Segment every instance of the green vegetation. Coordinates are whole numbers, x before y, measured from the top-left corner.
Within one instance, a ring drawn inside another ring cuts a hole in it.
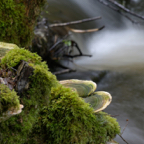
[[[89,107],[89,104],[85,103],[82,98],[79,97],[77,93],[68,88],[66,88],[60,85],[52,89],[52,91],[50,97],[50,102],[48,106],[43,108],[37,121],[29,138],[29,144],[40,144],[44,143],[51,144],[65,144],[69,143],[76,144],[104,144],[108,141],[112,139],[118,134],[120,133],[120,130],[119,125],[114,118],[110,117],[107,113],[101,112],[95,114],[93,113],[93,109]]]
[[[18,115],[12,117],[7,120],[0,123],[0,143],[3,144],[5,143],[10,144],[47,144],[69,144],[67,143],[76,144],[104,144],[108,141],[114,138],[116,134],[120,133],[120,129],[118,124],[115,119],[109,116],[108,114],[101,112],[95,114],[93,109],[75,92],[70,89],[63,86],[57,81],[55,76],[50,72],[48,70],[46,63],[41,61],[41,58],[36,54],[24,49],[14,48],[6,54],[4,58],[2,58],[0,66],[3,69],[11,67],[15,67],[19,64],[21,60],[27,61],[34,69],[33,75],[30,78],[30,85],[28,91],[23,94],[20,98],[20,103],[24,105],[23,111]],[[18,97],[16,97],[16,106],[18,101],[17,102]],[[16,94],[13,90],[11,93],[15,93]]]
[[[0,84],[0,115],[4,112],[8,110],[8,109],[12,107],[18,109],[19,107],[20,102],[19,104],[19,98],[14,90],[11,91],[6,85],[2,84]]]
[[[7,68],[5,67],[11,68],[9,67],[14,67],[22,60],[26,61],[31,64],[35,65],[39,65],[43,67],[44,69],[48,70],[48,68],[45,62],[40,62],[42,61],[41,57],[36,54],[37,53],[32,53],[25,49],[21,48],[22,49],[16,48],[14,48],[14,49],[10,51],[6,54],[4,58],[3,57],[0,64],[2,68]]]
[[[22,97],[20,99],[22,105],[23,103],[24,107],[24,108],[21,114],[12,117],[6,121],[1,123],[0,124],[0,142],[1,144],[5,143],[5,142],[9,144],[13,143],[18,144],[24,143],[27,139],[27,137],[36,121],[38,117],[39,112],[43,106],[45,106],[48,104],[50,92],[52,87],[55,87],[58,83],[55,76],[48,71],[48,68],[45,62],[41,62],[41,58],[36,54],[34,54],[24,49],[20,49],[16,48],[8,52],[5,56],[1,61],[1,68],[12,67],[16,66],[22,60],[29,62],[29,66],[30,65],[34,68],[34,72],[30,79],[31,79],[31,81],[29,89],[26,94]]]
[[[40,10],[43,5],[45,1],[45,0],[5,0],[1,0],[0,3],[0,29],[1,33],[0,37],[0,41],[6,42],[13,43],[17,44],[18,46],[25,47],[29,46],[31,42],[33,34],[33,30],[36,20],[37,17],[40,12]]]

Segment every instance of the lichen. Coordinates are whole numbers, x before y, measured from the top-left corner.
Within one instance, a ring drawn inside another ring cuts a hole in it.
[[[0,29],[1,33],[0,37],[0,41],[6,42],[13,43],[17,44],[18,46],[25,47],[30,45],[33,35],[33,31],[36,20],[37,17],[40,12],[40,10],[44,4],[45,0],[1,0],[0,3]]]
[[[33,128],[31,135],[30,135],[28,143],[31,144],[45,144],[43,143],[52,144],[65,144],[69,143],[74,144],[103,144],[115,137],[120,131],[119,125],[116,121],[116,119],[112,118],[107,114],[103,112],[102,112],[95,114],[94,113],[92,108],[90,108],[89,104],[85,103],[82,98],[79,97],[77,93],[68,88],[64,87],[60,85],[55,88],[52,88],[52,91],[50,97],[50,101],[49,105],[43,108],[37,121],[37,122]]]

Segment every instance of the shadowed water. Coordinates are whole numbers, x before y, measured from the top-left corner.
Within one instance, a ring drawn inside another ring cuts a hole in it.
[[[87,79],[92,80],[98,82],[98,86],[97,90],[102,90],[107,91],[112,94],[113,99],[112,103],[105,111],[112,115],[119,115],[115,118],[117,118],[122,130],[127,123],[127,118],[129,123],[123,134],[123,136],[129,144],[144,144],[144,82],[144,33],[143,26],[138,25],[134,25],[130,22],[113,11],[102,5],[98,1],[94,0],[47,0],[49,4],[48,8],[49,14],[44,16],[49,17],[50,21],[60,20],[64,22],[87,18],[87,17],[102,16],[102,20],[94,22],[87,23],[80,25],[74,27],[77,28],[92,28],[99,27],[105,24],[106,28],[101,31],[91,34],[74,34],[72,38],[78,43],[85,53],[92,54],[93,56],[92,58],[82,57],[78,59],[75,59],[75,62],[82,71],[74,73],[65,74],[58,76],[58,80],[67,79]],[[95,70],[109,70],[103,76],[102,80],[97,80],[98,74]],[[116,136],[116,140],[121,144],[126,144],[121,138],[117,137]]]

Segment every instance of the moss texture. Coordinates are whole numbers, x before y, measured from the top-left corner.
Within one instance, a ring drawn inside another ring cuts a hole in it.
[[[18,46],[25,47],[29,46],[31,42],[33,35],[33,30],[36,20],[37,17],[40,12],[41,7],[44,5],[45,0],[1,0],[0,3],[0,29],[1,33],[0,37],[0,41],[6,42],[13,43],[17,44]]]
[[[9,51],[1,61],[0,68],[4,68],[15,67],[19,64],[21,60],[27,61],[34,69],[33,75],[30,78],[31,83],[29,88],[27,92],[20,98],[20,103],[24,105],[23,111],[18,115],[14,116],[9,119],[5,121],[0,123],[0,143],[3,144],[7,143],[8,144],[64,144],[104,144],[108,141],[114,138],[120,131],[119,126],[115,119],[109,116],[108,114],[101,112],[95,114],[93,109],[88,105],[90,104],[85,103],[83,99],[78,96],[78,94],[70,89],[60,85],[55,76],[50,72],[48,70],[46,63],[41,61],[41,57],[36,54],[24,49],[14,48],[13,50]]]
[[[110,117],[107,113],[102,112],[95,114],[94,115],[92,107],[91,109],[89,105],[90,104],[85,103],[82,98],[79,97],[76,92],[72,92],[71,89],[64,87],[60,85],[55,88],[53,88],[50,97],[50,101],[49,105],[42,110],[35,126],[34,127],[30,137],[29,138],[29,144],[63,144],[69,144],[67,143],[76,144],[104,144],[108,141],[112,139],[118,134],[120,133],[120,130],[119,125],[114,118]]]
[[[22,105],[23,103],[24,107],[22,113],[11,118],[4,122],[0,123],[0,142],[1,144],[6,143],[10,144],[13,143],[17,144],[21,144],[27,141],[27,137],[36,121],[38,117],[39,112],[44,105],[45,107],[48,103],[51,87],[55,87],[58,83],[55,76],[49,72],[46,63],[42,62],[41,63],[41,58],[36,54],[30,52],[24,49],[20,49],[16,48],[8,52],[5,56],[1,61],[1,68],[12,67],[16,66],[21,60],[24,60],[29,62],[29,66],[30,64],[34,69],[33,75],[31,77],[31,82],[30,87],[26,94],[22,97],[20,99]]]
[[[4,112],[8,110],[8,109],[12,107],[16,109],[19,108],[19,104],[21,104],[19,102],[19,98],[14,90],[12,91],[5,85],[4,84],[0,84],[0,115]]]

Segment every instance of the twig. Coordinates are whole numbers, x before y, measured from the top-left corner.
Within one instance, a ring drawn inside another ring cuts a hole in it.
[[[124,128],[121,134],[121,137],[126,128],[128,124],[128,119],[127,121],[126,119],[127,123]]]
[[[76,29],[68,28],[69,30],[75,33],[84,33],[95,32],[103,29],[105,26],[100,27],[102,28],[90,29],[86,30],[82,30]]]
[[[128,144],[128,143],[122,136],[122,135],[124,132],[128,124],[128,118],[127,121],[126,119],[127,123],[122,132],[119,136],[121,137],[123,141],[124,141]]]
[[[124,7],[124,6],[113,0],[107,0],[112,3],[118,7],[126,12],[131,14],[132,15],[137,17],[143,20],[144,20],[144,16],[141,16],[135,13]]]
[[[62,56],[67,57],[73,58],[83,56],[92,57],[92,55],[83,54],[71,55],[64,54],[64,55]]]
[[[67,73],[70,72],[75,72],[77,70],[67,69],[66,70],[62,70],[57,72],[52,73],[56,75]]]
[[[92,55],[83,54],[81,50],[75,41],[71,40],[72,45],[70,45],[76,48],[77,48],[78,52],[80,53],[76,55],[66,55],[66,54],[62,56],[67,57],[68,57],[72,58],[82,56],[87,56],[91,57]]]
[[[64,23],[50,24],[49,27],[57,27],[64,26],[77,24],[91,21],[101,19],[100,15],[99,17],[96,17],[84,19],[76,21],[68,22]]]
[[[119,135],[125,143],[130,144],[120,135]]]
[[[17,72],[17,70],[12,67],[10,67],[11,69]]]
[[[124,14],[118,9],[115,7],[111,5],[110,5],[102,0],[98,0],[99,2],[108,7],[111,8],[111,9],[116,11],[128,19],[133,23],[137,24],[139,22],[135,21],[128,16]]]
[[[58,55],[60,53],[69,47],[67,46],[65,46],[61,48],[60,47],[58,51],[54,53],[54,56]]]
[[[66,35],[61,39],[52,46],[48,51],[50,51],[56,47],[56,46],[62,42],[63,42],[63,40],[67,38],[69,35],[70,34]]]

